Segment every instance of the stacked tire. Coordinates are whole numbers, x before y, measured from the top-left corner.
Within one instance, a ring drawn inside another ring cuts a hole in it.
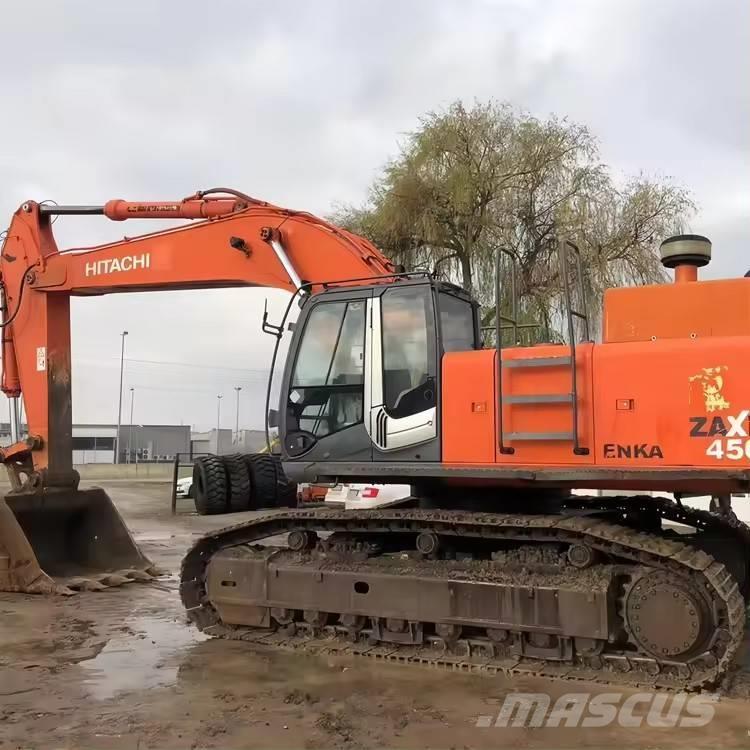
[[[212,455],[196,459],[193,468],[193,478],[192,489],[196,511],[202,515],[213,515],[227,512],[227,494],[226,490],[227,474],[221,457]]]
[[[286,477],[279,457],[268,454],[234,454],[225,456],[209,455],[195,460],[193,471],[193,492],[196,511],[202,516],[268,508],[297,507],[297,486]]]

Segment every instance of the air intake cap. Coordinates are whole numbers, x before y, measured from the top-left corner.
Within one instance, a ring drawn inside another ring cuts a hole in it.
[[[709,239],[704,236],[691,234],[684,234],[668,238],[661,243],[660,250],[662,264],[668,268],[675,268],[682,265],[698,267],[706,266],[711,260],[712,245]]]

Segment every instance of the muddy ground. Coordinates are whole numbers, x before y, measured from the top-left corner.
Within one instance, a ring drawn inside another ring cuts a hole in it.
[[[510,679],[480,675],[460,675],[424,668],[273,652],[250,644],[207,639],[187,625],[179,602],[176,575],[182,553],[196,535],[227,523],[228,517],[199,517],[189,513],[189,502],[181,501],[182,512],[175,518],[169,515],[166,483],[103,482],[147,555],[173,573],[154,585],[134,584],[101,592],[54,599],[0,594],[0,748],[353,748],[376,747],[423,748],[492,748],[503,746],[541,748],[594,747],[598,748],[745,747],[750,743],[750,703],[739,697],[722,697],[715,706],[715,717],[705,728],[623,727],[616,723],[606,728],[477,728],[478,717],[495,717],[506,694],[515,691],[549,693],[553,701],[563,693],[604,692],[600,686],[534,678]]]

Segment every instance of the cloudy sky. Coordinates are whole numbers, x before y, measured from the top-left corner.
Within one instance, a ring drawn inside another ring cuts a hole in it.
[[[325,214],[338,202],[361,202],[374,175],[425,111],[442,108],[453,100],[496,97],[542,117],[552,112],[589,126],[600,140],[602,157],[620,178],[640,172],[670,177],[690,188],[700,209],[690,228],[714,240],[713,275],[740,275],[750,267],[748,212],[750,201],[750,2],[746,0],[318,0],[314,2],[101,2],[36,0],[32,3],[3,3],[0,20],[4,28],[0,88],[0,225],[24,199],[53,199],[61,203],[102,203],[111,198],[169,200],[215,185],[231,186],[275,203]],[[217,395],[222,394],[222,427],[234,426],[234,386],[241,386],[241,422],[244,427],[262,426],[262,392],[271,343],[258,329],[265,298],[274,312],[282,308],[281,294],[257,289],[158,293],[73,300],[74,419],[79,423],[116,420],[120,332],[128,329],[124,421],[129,421],[129,388],[135,388],[135,422],[215,426]],[[60,247],[84,245],[155,228],[70,217],[55,223]]]

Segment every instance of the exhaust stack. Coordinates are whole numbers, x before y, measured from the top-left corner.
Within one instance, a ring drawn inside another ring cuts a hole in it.
[[[675,271],[675,283],[681,283],[694,282],[698,280],[698,268],[708,265],[711,259],[712,245],[709,239],[702,235],[684,234],[671,237],[661,242],[660,251],[662,264],[666,267]]]

